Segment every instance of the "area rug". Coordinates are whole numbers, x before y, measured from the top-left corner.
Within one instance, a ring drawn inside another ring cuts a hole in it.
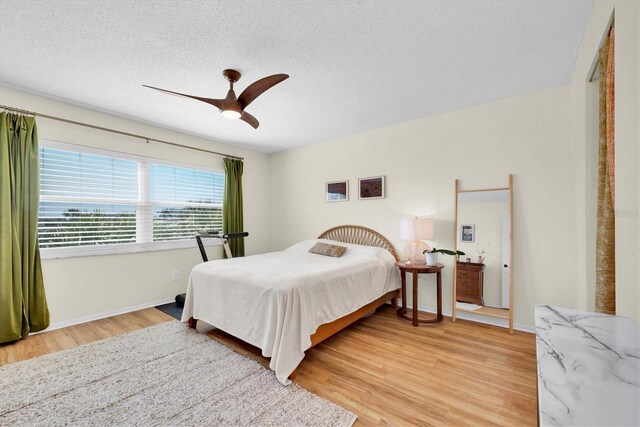
[[[84,426],[192,426],[196,425],[247,426],[351,426],[357,418],[354,414],[295,385],[282,386],[270,370],[176,321],[171,321],[127,334],[6,366],[0,368],[0,426],[57,426],[61,425]]]

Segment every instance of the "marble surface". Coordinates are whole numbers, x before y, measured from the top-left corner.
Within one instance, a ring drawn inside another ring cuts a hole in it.
[[[572,425],[607,426],[640,425],[640,329],[632,319],[619,316],[612,316],[544,305],[537,305],[535,311],[537,356],[539,421],[541,426],[567,426]]]

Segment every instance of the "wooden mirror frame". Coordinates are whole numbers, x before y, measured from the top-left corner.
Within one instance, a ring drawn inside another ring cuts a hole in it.
[[[513,334],[513,314],[514,310],[513,303],[513,208],[513,175],[509,173],[508,180],[508,187],[500,188],[461,190],[459,180],[455,178],[454,185],[455,194],[454,209],[454,251],[458,250],[458,197],[460,193],[476,192],[499,191],[509,190],[509,237],[510,241],[509,256],[509,310],[491,307],[483,307],[477,310],[468,310],[458,309],[461,311],[470,312],[478,315],[482,315],[500,318],[508,320],[508,329],[510,334]],[[456,322],[456,300],[457,256],[454,261],[453,269],[452,304],[452,321]]]

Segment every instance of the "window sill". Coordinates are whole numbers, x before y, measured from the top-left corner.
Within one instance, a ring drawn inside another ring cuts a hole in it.
[[[41,260],[72,258],[111,255],[116,255],[138,253],[182,249],[197,249],[197,244],[195,239],[187,240],[164,242],[137,243],[114,245],[99,245],[80,247],[58,248],[44,248],[40,249]],[[203,243],[205,247],[222,246],[220,239],[203,239]]]

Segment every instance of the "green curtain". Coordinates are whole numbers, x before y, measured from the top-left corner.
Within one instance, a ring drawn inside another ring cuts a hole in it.
[[[240,232],[244,231],[243,222],[243,207],[242,184],[243,164],[242,160],[228,158],[224,158],[225,177],[223,207],[223,233],[227,233]],[[244,256],[245,252],[244,243],[244,238],[229,239],[229,244],[233,257],[239,257]],[[226,254],[222,255],[226,258]]]
[[[37,232],[40,178],[39,167],[38,139],[35,118],[3,112],[0,116],[0,343],[10,342],[26,337],[29,332],[41,331],[49,326],[49,315],[44,288]]]

